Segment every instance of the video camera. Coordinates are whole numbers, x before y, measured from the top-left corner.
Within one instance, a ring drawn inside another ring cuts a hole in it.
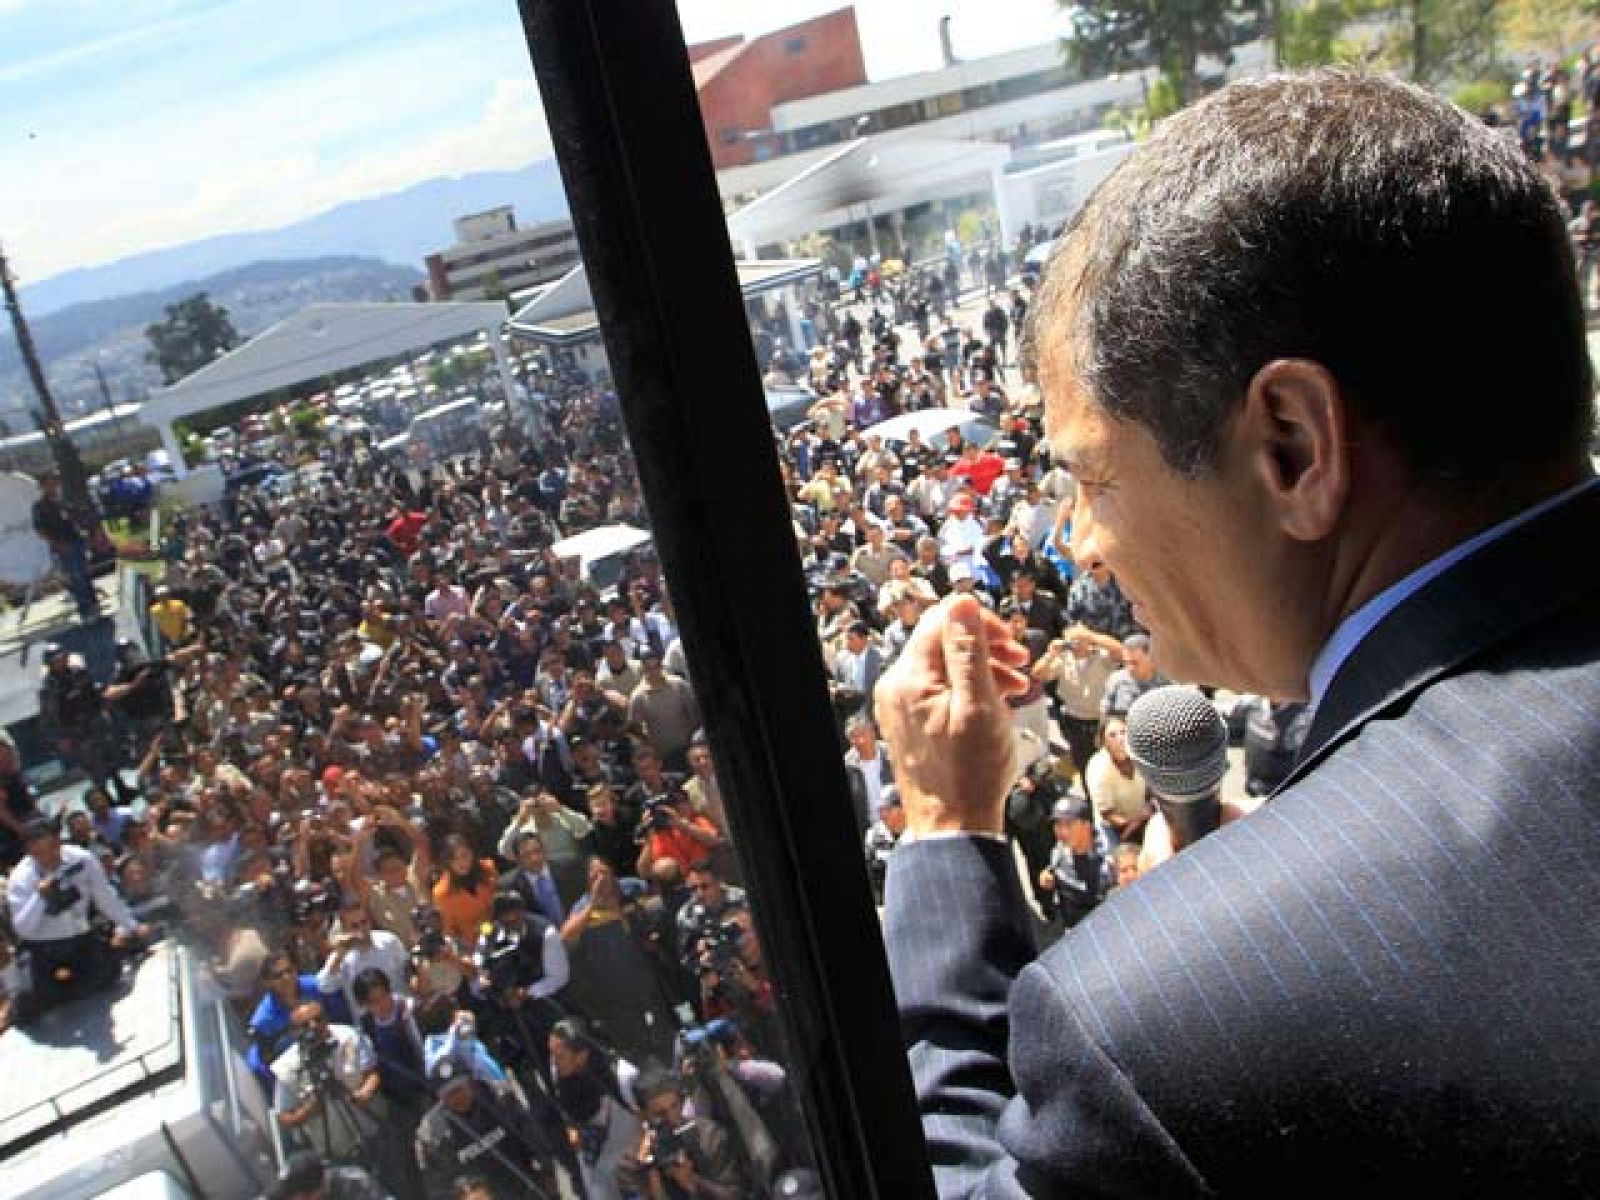
[[[497,923],[486,939],[487,943],[481,953],[481,965],[488,978],[488,992],[492,1000],[502,1001],[507,994],[520,985],[520,961],[524,933]]]
[[[651,832],[663,832],[671,828],[673,823],[673,800],[670,793],[661,793],[647,798],[644,802],[639,823],[635,832],[635,841],[643,842]]]
[[[647,1124],[653,1140],[650,1152],[640,1157],[640,1165],[647,1168],[660,1168],[670,1165],[685,1155],[687,1148],[686,1138],[693,1128],[693,1121],[676,1126],[664,1120],[652,1120]]]
[[[724,974],[729,966],[739,960],[741,943],[744,933],[743,927],[735,920],[723,920],[715,922],[707,922],[698,937],[698,946],[701,952],[710,958],[700,968],[701,972]]]
[[[293,887],[290,907],[292,919],[297,923],[303,921],[313,914],[333,914],[338,912],[340,899],[336,891],[310,880],[298,880]]]
[[[679,1036],[686,1051],[695,1051],[705,1047],[719,1046],[725,1048],[730,1048],[735,1044],[739,1031],[735,1021],[725,1017],[720,1017],[698,1026],[690,1026],[683,1029]]]
[[[427,929],[420,933],[416,944],[411,951],[411,958],[415,967],[419,969],[425,964],[437,960],[445,949],[445,939],[443,933],[436,929]]]
[[[321,1090],[334,1082],[333,1058],[335,1042],[325,1029],[311,1024],[301,1029],[296,1036],[296,1043],[299,1049],[300,1067],[312,1089]]]
[[[67,867],[48,878],[41,886],[40,893],[43,898],[47,914],[53,916],[59,915],[69,910],[82,899],[82,892],[77,886],[69,881],[84,869],[85,861],[79,861]]]

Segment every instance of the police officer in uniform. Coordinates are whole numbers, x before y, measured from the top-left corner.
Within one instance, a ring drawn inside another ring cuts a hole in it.
[[[470,1067],[447,1055],[432,1064],[428,1077],[438,1101],[422,1118],[415,1140],[416,1154],[430,1200],[452,1200],[456,1177],[469,1174],[480,1176],[490,1184],[492,1196],[558,1196],[551,1145],[507,1085],[495,1085],[474,1078]]]
[[[120,778],[117,748],[106,709],[105,696],[80,658],[53,642],[44,648],[45,671],[39,694],[39,721],[45,733],[55,740],[57,754],[66,766],[80,768],[94,784],[115,791],[118,803],[131,803],[138,794]]]
[[[96,857],[89,851],[63,843],[55,822],[40,816],[31,820],[24,833],[26,854],[7,882],[7,901],[12,927],[30,955],[33,1004],[41,1011],[80,993],[105,987],[117,981],[120,959],[109,952],[90,926],[91,909],[110,921],[116,930],[111,946],[120,949],[149,937],[149,929],[140,924],[107,879]]]

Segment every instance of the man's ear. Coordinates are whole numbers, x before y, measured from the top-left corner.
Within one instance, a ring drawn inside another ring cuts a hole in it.
[[[1346,402],[1336,380],[1323,365],[1307,359],[1278,359],[1265,364],[1249,382],[1241,415],[1241,428],[1254,471],[1285,535],[1307,544],[1327,537],[1336,526],[1348,499],[1351,475]]]

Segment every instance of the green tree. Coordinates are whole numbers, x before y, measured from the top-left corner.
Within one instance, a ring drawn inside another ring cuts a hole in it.
[[[459,365],[453,358],[445,358],[430,365],[428,369],[428,377],[431,384],[442,391],[448,391],[463,382],[463,375]]]
[[[1597,32],[1594,18],[1600,7],[1598,0],[1501,0],[1501,26],[1510,50],[1565,60],[1594,38]]]
[[[1228,61],[1238,22],[1263,15],[1262,0],[1060,0],[1071,22],[1072,35],[1065,46],[1070,61],[1086,75],[1099,75],[1152,64],[1173,81],[1183,102],[1193,101],[1197,94],[1196,68],[1200,56],[1209,55]]]
[[[1353,26],[1346,31],[1352,36],[1341,55],[1380,69],[1398,71],[1419,84],[1434,86],[1454,81],[1486,78],[1495,73],[1503,47],[1501,33],[1505,0],[1343,0]]]
[[[1142,103],[1128,108],[1113,107],[1106,115],[1102,123],[1105,128],[1120,130],[1135,140],[1142,140],[1149,135],[1155,123],[1177,111],[1182,107],[1180,87],[1171,75],[1159,75],[1147,89]]]
[[[165,308],[164,320],[146,327],[145,335],[151,346],[146,359],[158,367],[166,384],[174,383],[209,363],[239,344],[240,339],[225,308],[212,304],[205,292],[199,292]]]
[[[1278,65],[1288,68],[1303,68],[1330,64],[1340,61],[1350,53],[1349,45],[1340,40],[1346,27],[1363,15],[1363,6],[1356,0],[1311,0],[1298,4],[1283,3],[1276,9],[1274,27]]]

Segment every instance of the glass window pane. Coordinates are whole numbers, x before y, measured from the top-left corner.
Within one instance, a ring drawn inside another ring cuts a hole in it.
[[[760,928],[784,927],[784,952],[820,931],[739,842],[759,821],[779,822],[774,796],[730,793],[703,738],[703,712],[720,711],[723,743],[740,737],[739,714],[691,683],[680,615],[653,549],[660,528],[649,510],[533,90],[512,9],[453,37],[465,60],[490,64],[507,86],[479,89],[483,120],[420,147],[384,101],[415,92],[415,57],[375,63],[347,49],[385,34],[426,48],[429,20],[406,9],[373,24],[342,10],[329,16],[340,32],[275,30],[266,7],[245,3],[207,28],[128,21],[129,38],[172,45],[156,63],[223,61],[238,70],[204,85],[235,120],[192,141],[176,89],[135,128],[122,114],[165,85],[133,59],[106,73],[66,72],[59,83],[98,92],[105,128],[177,146],[157,187],[137,154],[111,151],[82,125],[52,148],[90,157],[133,216],[131,233],[61,201],[34,160],[37,210],[60,207],[54,230],[0,207],[0,223],[52,388],[121,565],[98,579],[110,621],[74,626],[67,595],[37,599],[25,641],[61,640],[111,706],[77,724],[32,705],[19,732],[27,768],[52,781],[45,808],[78,811],[70,835],[102,858],[132,907],[212,971],[233,1000],[252,1073],[234,1081],[276,1109],[292,1145],[360,1163],[400,1197],[482,1173],[499,1193],[617,1194],[690,1160],[704,1183],[749,1196],[815,1167],[837,1183],[804,1093],[868,1017],[835,1004],[763,943]],[[770,434],[818,419],[796,350],[816,344],[831,288],[819,255],[802,253],[738,272],[766,407],[749,452],[771,456]],[[854,813],[828,726],[827,765],[840,784],[812,790],[816,822],[840,833],[848,862],[833,880],[854,930],[875,930],[860,847],[873,792]],[[216,276],[176,254],[142,276],[126,263],[79,287],[51,275],[184,241],[288,222],[282,237],[228,244]],[[791,153],[789,136],[732,122],[709,136],[749,164]],[[336,155],[353,138],[365,156],[304,200],[290,155]],[[63,332],[70,299],[119,302],[115,336]],[[839,22],[826,19],[771,44],[777,59],[806,62]],[[10,436],[4,462],[36,473],[59,460],[42,437]],[[400,251],[381,232],[401,208],[433,232]],[[471,185],[445,186],[393,149],[399,142],[443,176],[471,167]],[[864,704],[868,680],[838,678],[839,715]],[[204,213],[170,215],[174,189],[192,191]],[[282,262],[273,247],[303,245],[314,262]],[[821,120],[802,137],[831,145],[838,135]],[[800,680],[820,701],[829,684],[818,669]],[[814,836],[798,828],[760,834],[768,843]],[[795,531],[781,519],[762,535],[777,545]],[[860,72],[848,61],[829,78],[852,87]],[[122,293],[163,288],[155,301],[126,304]],[[441,104],[415,126],[453,119]],[[278,58],[319,65],[286,73]]]

